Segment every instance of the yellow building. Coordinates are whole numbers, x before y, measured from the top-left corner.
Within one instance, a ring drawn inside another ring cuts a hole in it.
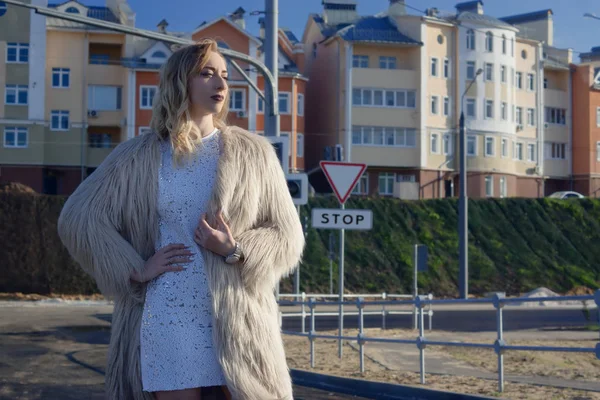
[[[4,144],[0,149],[0,178],[3,182],[14,181],[26,184],[39,192],[54,194],[70,193],[102,161],[115,145],[127,137],[128,102],[123,100],[129,89],[127,69],[123,62],[134,49],[126,35],[63,20],[43,17],[32,10],[8,5],[6,13],[0,17],[0,79],[0,129],[4,137]],[[48,5],[45,0],[29,0],[35,4],[66,12],[130,26],[134,26],[135,18],[125,0],[107,0],[107,7],[87,7],[76,1]]]
[[[472,197],[544,196],[546,182],[559,184],[569,178],[569,163],[555,157],[551,149],[564,144],[568,154],[570,79],[569,69],[570,52],[552,48],[552,13],[548,11],[499,19],[484,14],[481,0],[457,4],[455,14],[443,15],[431,8],[426,15],[408,15],[403,0],[390,0],[389,9],[375,16],[358,17],[356,0],[324,0],[322,14],[309,16],[303,37],[310,81],[307,88],[306,164],[316,191],[327,190],[318,168],[320,159],[339,159],[368,164],[368,170],[355,189],[355,193],[387,195],[409,199],[449,197],[458,193],[458,159],[457,155],[459,114],[464,110],[467,123],[468,195]]]

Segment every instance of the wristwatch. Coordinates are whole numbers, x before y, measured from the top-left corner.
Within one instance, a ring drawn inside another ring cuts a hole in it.
[[[243,253],[241,248],[239,242],[236,241],[235,246],[233,253],[225,257],[224,258],[226,263],[229,264],[236,264],[242,260],[243,258]]]

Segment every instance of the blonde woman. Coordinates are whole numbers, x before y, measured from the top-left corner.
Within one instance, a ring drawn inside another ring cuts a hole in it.
[[[121,143],[68,199],[59,217],[58,232],[69,252],[96,281],[101,291],[115,300],[106,376],[106,394],[110,400],[148,399],[209,399],[208,388],[217,388],[228,398],[249,400],[292,399],[292,389],[281,337],[273,291],[280,278],[290,273],[298,265],[304,245],[302,229],[281,168],[274,150],[267,139],[226,124],[228,93],[226,62],[211,39],[175,51],[163,68],[153,110],[152,132]]]

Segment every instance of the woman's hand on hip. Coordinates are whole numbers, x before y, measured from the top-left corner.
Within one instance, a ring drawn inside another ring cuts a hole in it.
[[[206,214],[202,214],[195,232],[194,240],[198,245],[207,249],[218,255],[225,257],[231,254],[235,249],[235,240],[232,235],[230,229],[223,219],[221,211],[219,211],[216,216],[216,222],[217,224],[215,228],[211,227],[206,220]]]
[[[193,261],[192,255],[194,254],[189,249],[189,247],[181,243],[177,244],[170,244],[160,249],[151,257],[146,261],[143,272],[134,271],[131,275],[131,279],[137,282],[147,282],[166,272],[172,272],[181,271],[186,268],[182,266],[173,264],[181,264]]]

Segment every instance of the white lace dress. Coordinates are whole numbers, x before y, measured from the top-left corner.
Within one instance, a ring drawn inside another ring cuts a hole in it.
[[[203,144],[196,155],[182,167],[177,168],[172,162],[172,149],[168,142],[161,143],[161,154],[162,158],[159,174],[158,208],[160,233],[155,246],[157,250],[171,243],[185,243],[195,253],[193,262],[188,264],[185,271],[165,273],[148,283],[140,332],[141,370],[144,391],[166,391],[208,386],[225,385],[225,380],[213,346],[211,294],[204,268],[204,260],[194,241],[194,232],[200,217],[206,210],[216,177],[219,154],[219,130],[203,138]]]

